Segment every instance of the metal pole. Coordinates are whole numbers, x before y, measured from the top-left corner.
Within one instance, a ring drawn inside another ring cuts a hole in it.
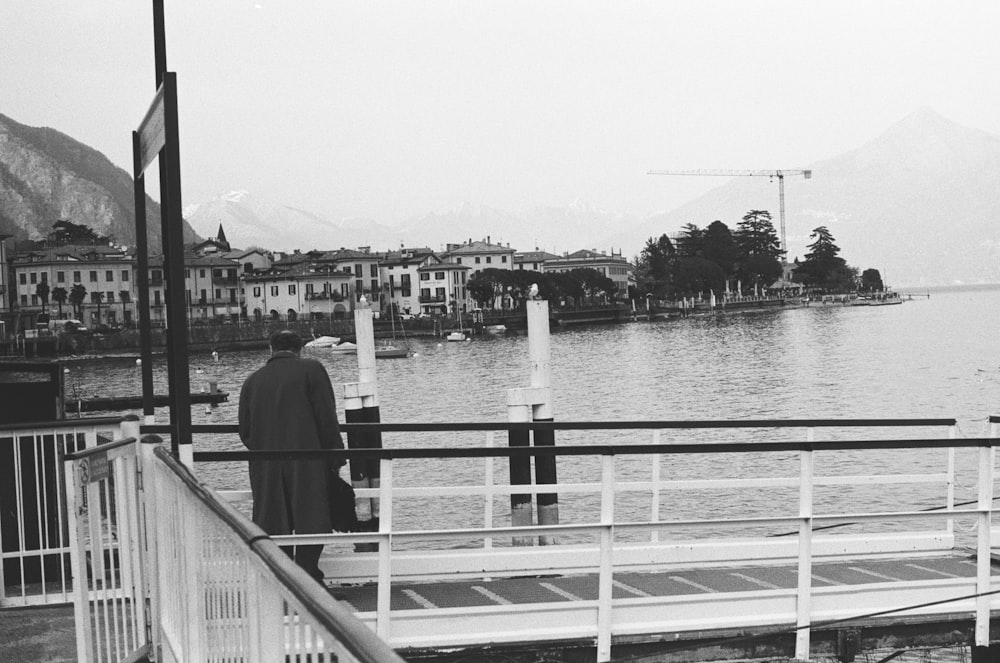
[[[187,347],[187,322],[185,314],[185,288],[182,206],[181,202],[176,77],[174,72],[165,72],[163,81],[164,93],[165,148],[160,152],[160,167],[161,183],[166,185],[160,193],[164,203],[161,210],[162,220],[166,297],[168,328],[168,377],[170,388],[171,420],[171,441],[173,454],[190,466],[192,459],[190,384]]]
[[[133,132],[134,201],[135,209],[137,249],[136,278],[138,313],[138,321],[140,336],[140,354],[143,401],[143,411],[147,425],[155,423],[154,391],[152,369],[152,357],[151,346],[152,340],[149,298],[148,241],[143,166],[141,162],[139,132]]]
[[[779,183],[779,203],[781,242],[780,249],[786,253],[785,258],[787,258],[786,229],[785,218],[784,185],[784,175],[779,171],[777,175]]]

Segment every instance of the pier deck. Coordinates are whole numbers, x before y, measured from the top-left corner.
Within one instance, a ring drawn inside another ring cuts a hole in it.
[[[777,596],[795,594],[798,568],[793,564],[728,565],[615,573],[612,599],[626,603],[630,600],[652,620],[671,615],[663,622],[679,625],[659,633],[615,638],[615,654],[653,656],[650,660],[698,661],[710,650],[714,659],[794,656],[795,614],[780,611],[767,614],[767,606],[775,607]],[[880,647],[951,647],[972,645],[974,616],[970,601],[942,602],[946,599],[975,594],[976,560],[972,551],[947,552],[816,561],[812,568],[812,586],[819,591],[848,592],[855,598],[826,629],[814,626],[813,654],[835,656],[844,633],[855,633],[868,651]],[[529,649],[541,656],[565,657],[568,650],[592,647],[585,639],[532,640],[525,619],[547,624],[561,619],[567,630],[586,613],[580,606],[598,601],[599,579],[597,573],[393,583],[390,600],[394,633],[419,633],[428,642],[461,628],[475,628],[477,613],[511,612],[511,618],[498,622],[510,630],[483,634],[479,644],[403,648],[406,658],[445,661],[457,657]],[[334,596],[351,607],[364,622],[375,622],[377,605],[377,584],[329,587]],[[731,625],[706,627],[697,615],[718,613],[722,625],[735,604],[742,613]],[[939,601],[939,605],[896,612],[883,608],[887,605],[903,608]],[[1000,574],[996,561],[991,565],[994,579]],[[517,641],[517,630],[524,629],[524,640]]]

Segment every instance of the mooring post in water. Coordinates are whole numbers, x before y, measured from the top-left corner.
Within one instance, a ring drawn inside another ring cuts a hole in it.
[[[529,353],[531,360],[531,388],[538,390],[540,398],[533,404],[533,421],[538,422],[554,422],[552,402],[551,373],[551,362],[548,302],[543,300],[527,302],[529,337]],[[559,525],[558,498],[557,493],[539,493],[537,498],[538,510],[538,524],[543,525]],[[536,483],[556,485],[556,456],[547,454],[535,456],[535,469]],[[534,447],[555,447],[554,429],[542,430],[535,429],[533,433]],[[553,537],[543,535],[539,540],[543,545],[554,543]]]
[[[372,311],[363,297],[355,310],[355,330],[359,376],[358,382],[345,384],[345,422],[350,423],[378,423],[380,418],[375,361],[375,349]],[[350,460],[350,472],[352,485],[357,489],[366,488],[378,488],[380,484],[379,458],[359,458]],[[357,498],[356,511],[360,529],[367,531],[377,531],[380,505],[377,498]],[[347,433],[347,445],[349,449],[381,448],[382,443],[380,431],[360,431]]]
[[[526,421],[543,422],[553,422],[548,304],[545,300],[531,300],[526,302],[531,370],[530,387],[508,390],[508,420],[513,423]],[[509,431],[509,446],[528,446],[533,438],[535,448],[555,445],[554,430]],[[530,526],[532,519],[531,494],[511,494],[512,526]],[[554,525],[559,523],[557,493],[538,494],[538,525]],[[557,484],[555,455],[535,455],[535,484]],[[530,457],[512,458],[510,462],[511,485],[526,485],[531,483]],[[554,543],[553,536],[539,536],[540,543],[544,545]],[[520,541],[515,537],[515,545],[529,545],[531,541]]]

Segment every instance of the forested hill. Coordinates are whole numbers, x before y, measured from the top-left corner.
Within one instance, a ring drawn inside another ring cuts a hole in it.
[[[110,161],[101,153],[54,129],[29,127],[0,114],[0,234],[10,235],[17,239],[42,239],[51,231],[53,223],[61,219],[88,226],[101,236],[107,236],[124,245],[135,245],[135,222],[132,178],[130,174]],[[147,196],[150,250],[159,251],[160,206]],[[185,242],[197,239],[194,231],[185,223]]]

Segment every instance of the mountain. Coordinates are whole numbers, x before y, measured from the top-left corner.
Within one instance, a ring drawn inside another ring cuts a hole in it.
[[[388,242],[387,246],[395,245],[395,241],[386,238],[392,234],[373,221],[353,219],[335,222],[308,211],[266,200],[247,191],[233,191],[217,196],[209,201],[185,206],[184,216],[197,232],[206,236],[215,236],[220,224],[224,227],[227,239],[232,245],[242,248],[257,247],[273,250],[355,248],[359,246],[370,246],[377,250],[383,242]]]
[[[101,153],[51,128],[28,127],[0,114],[0,234],[10,235],[17,239],[42,239],[49,233],[54,222],[63,219],[92,228],[99,235],[112,237],[121,244],[134,245],[136,240],[132,176],[128,172],[116,166]],[[160,245],[160,206],[147,196],[146,203],[150,250],[158,253]],[[185,241],[196,241],[197,235],[185,224]]]
[[[785,176],[786,221],[790,258],[805,256],[811,230],[821,225],[828,226],[849,265],[862,269],[879,268],[885,281],[894,286],[910,286],[1000,282],[1000,188],[1000,136],[959,125],[925,108],[900,120],[870,142],[838,156],[806,166],[813,171],[811,180]],[[642,247],[648,237],[675,233],[688,222],[704,227],[718,218],[734,230],[743,215],[751,209],[769,209],[777,229],[779,223],[777,183],[758,177],[739,177],[670,212],[659,214],[630,229],[607,238],[606,243]]]

